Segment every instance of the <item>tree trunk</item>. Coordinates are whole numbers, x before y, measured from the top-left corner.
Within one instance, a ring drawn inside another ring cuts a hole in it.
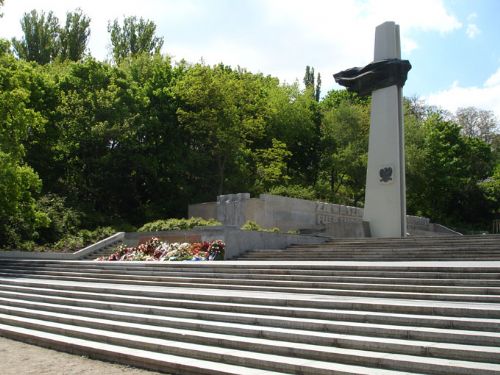
[[[217,158],[218,172],[219,177],[218,190],[218,195],[222,195],[224,191],[224,184],[225,170],[226,158],[224,155],[223,157],[219,157]]]

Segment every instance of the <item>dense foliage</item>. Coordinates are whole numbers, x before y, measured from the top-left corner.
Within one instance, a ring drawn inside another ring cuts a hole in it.
[[[248,221],[244,223],[244,224],[240,229],[249,231],[253,231],[270,232],[276,233],[280,232],[279,228],[276,227],[267,229],[268,228],[264,228],[259,225],[254,221]]]
[[[342,91],[330,91],[320,98],[320,75],[315,82],[314,70],[307,66],[304,90],[297,84],[282,84],[275,78],[224,65],[173,63],[170,58],[157,53],[163,40],[154,36],[154,24],[129,17],[122,28],[117,22],[109,26],[118,38],[115,47],[121,46],[114,63],[102,62],[68,47],[62,55],[67,57],[38,61],[24,56],[15,45],[18,58],[11,52],[7,40],[0,43],[0,247],[12,247],[53,244],[68,236],[78,236],[79,231],[110,225],[116,228],[124,228],[167,217],[185,217],[187,204],[214,200],[221,193],[249,192],[255,195],[265,192],[359,206],[363,206],[368,144],[370,100]],[[457,228],[488,229],[492,219],[499,215],[500,175],[500,136],[496,131],[493,113],[472,108],[460,110],[455,116],[408,98],[405,109],[408,213],[429,216],[434,221]],[[69,14],[65,30],[86,30],[87,17],[78,12]],[[145,32],[143,49],[136,50],[125,40],[131,29],[136,33]],[[77,33],[68,32],[68,39],[77,40]],[[41,15],[29,14],[34,23]]]
[[[125,17],[123,21],[123,26],[119,24],[118,20],[108,24],[108,31],[110,34],[114,59],[117,63],[130,56],[135,56],[144,53],[158,54],[163,44],[163,38],[155,36],[156,25],[151,21],[145,20],[142,18],[138,19],[135,17]]]
[[[65,60],[70,60],[77,61],[81,59],[86,51],[88,40],[90,33],[90,18],[83,14],[80,8],[73,12],[68,11],[65,26],[61,28],[58,18],[51,12],[47,13],[33,10],[29,13],[25,13],[21,21],[21,25],[24,35],[20,40],[13,38],[12,41],[13,48],[17,56],[24,60],[36,62],[40,64],[46,64],[58,58]]]
[[[137,230],[140,232],[171,231],[172,230],[188,230],[198,226],[202,227],[207,226],[216,226],[222,224],[214,219],[210,219],[206,220],[198,217],[193,217],[188,219],[178,219],[158,220],[144,224],[144,225]]]

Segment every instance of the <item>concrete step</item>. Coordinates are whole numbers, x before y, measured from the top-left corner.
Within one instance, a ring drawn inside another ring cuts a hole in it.
[[[500,256],[500,252],[496,253],[489,252],[479,253],[451,253],[447,254],[441,253],[430,253],[426,254],[420,253],[404,253],[385,252],[387,253],[375,252],[371,253],[367,252],[360,253],[350,252],[317,252],[292,252],[288,251],[284,252],[278,252],[273,250],[257,252],[252,251],[245,254],[242,258],[258,257],[259,258],[272,258],[287,259],[294,258],[307,260],[318,259],[331,259],[344,258],[357,259],[368,258],[392,258],[401,260],[402,259],[424,259],[451,258],[448,260],[458,259],[470,259],[470,260],[487,258],[485,259],[494,258]]]
[[[95,329],[74,327],[74,326],[18,317],[11,317],[0,315],[0,320],[9,322],[23,328],[40,330],[41,326],[44,332],[74,337],[78,339],[97,341],[103,340],[107,343],[119,346],[154,352],[184,356],[186,361],[192,358],[235,365],[240,365],[243,361],[246,367],[252,367],[272,371],[309,374],[332,374],[332,363],[289,356],[285,356],[222,348],[215,348],[211,346],[187,343],[171,340],[152,338],[137,335],[125,334]],[[492,364],[483,364],[487,368],[496,365]]]
[[[313,374],[331,374],[331,363],[360,364],[368,367],[392,369],[403,371],[423,372],[431,374],[470,374],[472,370],[476,374],[494,374],[500,371],[500,364],[417,356],[391,353],[389,356],[385,353],[370,351],[275,341],[235,336],[205,335],[198,333],[197,337],[204,337],[210,340],[210,336],[221,345],[227,339],[227,345],[238,348],[234,349],[225,346],[214,348],[213,344],[208,345],[119,332],[112,330],[82,327],[61,323],[49,322],[42,320],[0,314],[0,323],[30,329],[35,329],[54,334],[62,334],[80,339],[104,341],[113,345],[120,345],[142,350],[146,350],[222,362],[234,365],[241,365],[243,361],[245,366],[283,372]],[[482,347],[481,351],[494,353],[499,349]],[[151,327],[141,325],[143,330]],[[111,327],[115,328],[119,325],[114,323]],[[133,330],[130,325],[128,330]]]
[[[319,245],[311,245],[291,246],[286,248],[287,251],[292,251],[333,252],[337,251],[370,252],[385,251],[402,252],[400,253],[409,252],[456,252],[460,253],[465,252],[473,252],[490,251],[498,254],[499,249],[499,245],[472,245],[468,246],[460,245],[438,246],[389,246],[391,245],[381,246],[342,246],[323,244]],[[260,248],[257,250],[266,250],[266,248]]]
[[[19,266],[2,266],[1,271],[6,274],[26,275],[28,274],[56,276],[62,276],[97,277],[103,279],[118,280],[123,279],[150,282],[173,281],[196,281],[211,282],[217,279],[232,280],[244,280],[249,282],[270,281],[268,280],[284,282],[290,281],[295,282],[349,283],[386,284],[457,286],[481,286],[500,287],[500,278],[496,279],[486,278],[492,274],[476,274],[478,280],[469,278],[459,279],[454,274],[448,278],[429,278],[432,277],[443,277],[443,274],[421,274],[424,278],[416,278],[414,274],[406,273],[400,273],[392,277],[386,273],[378,273],[379,277],[371,276],[355,276],[305,275],[299,274],[277,275],[244,273],[206,272],[155,272],[108,270],[99,270],[83,268],[79,270],[68,270],[62,267],[27,268]],[[354,271],[351,275],[357,275]]]
[[[326,250],[318,251],[311,249],[308,250],[298,249],[289,250],[291,249],[280,250],[272,249],[255,249],[247,253],[262,256],[270,255],[277,256],[301,256],[320,257],[341,256],[350,255],[354,257],[365,256],[385,256],[418,257],[458,256],[463,257],[472,257],[470,256],[482,257],[487,256],[492,257],[500,255],[500,251],[490,251],[486,250],[478,251],[443,251],[421,250],[366,250],[362,251],[352,250]]]
[[[372,262],[379,262],[383,261],[388,262],[396,262],[404,260],[406,259],[391,257],[361,257],[357,258],[347,257],[332,257],[328,260],[332,261],[343,262],[355,261]],[[409,258],[405,260],[410,261],[429,261],[427,262],[436,261],[443,262],[452,260],[448,257],[438,257],[434,258],[430,257],[428,258]],[[271,257],[244,257],[239,258],[240,261],[257,261],[262,262],[273,261],[277,258]],[[500,261],[500,258],[494,257],[486,257],[482,258],[472,257],[470,258],[462,258],[456,259],[462,261]],[[299,261],[305,259],[302,257],[282,257],[282,261]],[[320,258],[316,258],[317,261]]]
[[[478,251],[485,250],[498,251],[500,247],[497,243],[478,244],[474,243],[465,244],[461,243],[451,244],[414,244],[410,245],[406,244],[396,245],[391,244],[369,245],[362,245],[358,244],[346,245],[334,244],[327,242],[326,243],[307,245],[292,245],[287,248],[290,250],[303,250],[308,249],[320,251],[321,250],[350,250],[359,251],[363,250],[368,251],[389,250],[400,251],[413,251],[417,250],[422,251]]]
[[[421,274],[401,273],[394,275],[380,272],[378,277],[372,276],[356,276],[358,272],[347,273],[352,276],[332,276],[338,274],[337,272],[325,274],[319,276],[312,272],[305,272],[270,275],[262,273],[231,273],[219,272],[215,273],[195,272],[166,272],[145,274],[141,272],[114,270],[88,270],[80,267],[80,271],[57,268],[30,269],[2,267],[0,272],[5,275],[20,276],[27,275],[73,277],[85,277],[99,279],[123,279],[141,282],[184,281],[215,282],[219,280],[228,280],[245,283],[251,279],[254,283],[265,282],[274,282],[286,285],[290,283],[311,283],[315,284],[332,283],[354,283],[377,284],[400,284],[446,286],[485,286],[494,287],[500,285],[500,279],[492,279],[490,273],[475,273],[477,279],[465,278],[458,278],[462,276],[471,276],[463,273],[450,275],[448,279],[442,275],[419,273]],[[420,278],[414,276],[422,276]]]
[[[20,327],[0,324],[0,334],[5,337],[61,351],[83,355],[106,361],[111,361],[155,371],[192,375],[269,375],[280,374],[275,371],[258,370],[254,368],[230,365],[219,362],[207,361],[191,357],[187,362],[186,357],[137,349],[95,341],[79,339],[63,335],[47,333],[39,330],[28,329]],[[372,369],[365,369],[354,366],[344,366],[345,374],[356,374],[356,370],[368,375]],[[393,372],[386,372],[389,375]]]
[[[438,254],[442,255],[457,254],[463,255],[476,254],[480,255],[489,254],[493,254],[495,255],[500,253],[500,249],[494,249],[482,248],[481,250],[471,248],[465,249],[458,248],[456,249],[444,249],[422,248],[410,249],[384,248],[378,249],[356,248],[349,249],[347,248],[322,248],[324,249],[300,247],[302,248],[270,249],[255,249],[250,251],[253,253],[261,253],[266,254],[270,253],[281,254],[313,254],[317,255],[321,254],[325,255],[338,254],[348,254],[350,253],[358,255],[365,254],[388,254],[407,255],[422,254],[429,255]]]
[[[367,324],[403,326],[403,335],[411,336],[406,326],[411,326],[478,331],[500,332],[500,320],[485,318],[473,318],[456,316],[445,316],[406,314],[352,310],[347,309],[327,309],[273,306],[253,304],[173,300],[160,301],[153,298],[139,298],[132,296],[124,296],[68,291],[60,291],[57,296],[49,295],[47,289],[10,286],[5,286],[4,290],[0,292],[1,296],[11,301],[16,295],[29,302],[34,302],[54,301],[65,305],[81,307],[100,308],[104,305],[108,309],[127,312],[140,313],[149,312],[153,314],[170,314],[176,317],[200,318],[208,316],[206,311],[210,312],[209,319],[218,321],[228,319],[233,322],[247,322],[250,317],[250,323],[255,322],[281,327],[292,327],[297,321],[300,327],[305,324],[312,330],[322,330],[334,332],[343,332],[343,324],[333,324],[338,321],[348,323],[348,327],[354,326],[358,323]],[[137,299],[139,307],[134,303]],[[273,319],[279,317],[277,321]]]
[[[500,240],[500,235],[496,234],[497,235],[476,235],[458,236],[418,237],[410,236],[403,238],[332,238],[328,243],[339,244],[359,244],[363,245],[378,244],[429,244],[452,243],[498,243]]]
[[[308,254],[298,255],[278,255],[274,254],[264,255],[259,255],[250,253],[242,255],[237,259],[241,260],[270,261],[279,259],[282,261],[313,260],[346,261],[352,261],[356,260],[361,261],[403,261],[401,260],[429,261],[500,261],[500,255],[496,256],[478,256],[474,255],[466,256],[441,255],[431,256],[420,256],[416,255],[403,257],[390,255],[364,255],[354,256],[347,255],[331,256],[325,257],[325,254],[316,256]]]
[[[187,282],[157,282],[141,283],[131,280],[114,281],[117,284],[134,284],[146,286],[199,288],[208,288],[226,290],[247,290],[265,292],[277,292],[348,296],[362,296],[378,298],[396,298],[429,300],[473,302],[500,303],[500,294],[498,288],[479,288],[416,286],[373,284],[336,284],[336,288],[312,287],[301,282],[302,286],[270,285],[255,285],[255,283],[248,283],[248,285],[239,285],[232,280],[227,283],[223,281],[219,283]],[[110,280],[96,278],[28,275],[24,274],[24,279],[87,282],[94,283],[102,283]],[[0,272],[0,277],[9,276]]]
[[[492,257],[500,255],[500,251],[474,251],[461,252],[425,251],[400,251],[390,250],[386,251],[376,250],[372,251],[366,250],[361,251],[339,250],[310,251],[298,250],[267,250],[253,250],[248,252],[249,254],[258,255],[266,255],[295,256],[322,257],[325,259],[332,256],[342,256],[346,255],[359,256],[387,256],[410,257],[427,257],[450,256],[470,257],[474,256],[479,257],[483,257],[488,256]]]
[[[449,285],[435,285],[440,283],[429,282],[425,284],[413,284],[409,281],[402,279],[398,282],[386,283],[384,279],[377,279],[375,283],[368,281],[356,280],[359,282],[307,281],[256,279],[215,277],[217,278],[195,277],[151,277],[135,276],[126,274],[118,275],[113,275],[89,273],[72,273],[48,271],[33,271],[11,270],[7,272],[0,272],[0,276],[17,275],[24,277],[31,277],[62,280],[102,282],[112,281],[116,283],[128,284],[133,282],[142,285],[169,286],[180,286],[187,284],[197,286],[201,284],[218,286],[222,285],[228,288],[232,286],[278,287],[316,289],[329,289],[395,291],[421,293],[479,294],[500,295],[500,280],[487,285],[479,286]]]
[[[45,313],[50,321],[55,313],[81,317],[100,318],[117,321],[192,330],[200,330],[204,332],[241,334],[251,337],[261,337],[286,341],[328,345],[339,345],[337,340],[348,339],[353,335],[356,343],[362,338],[363,343],[366,337],[377,338],[406,340],[400,344],[405,346],[408,340],[423,342],[433,342],[500,347],[500,332],[465,331],[458,329],[440,329],[416,326],[389,325],[391,316],[385,324],[361,323],[350,321],[329,321],[314,319],[291,318],[284,321],[282,317],[248,314],[239,314],[206,310],[202,312],[190,309],[157,308],[138,306],[131,304],[126,305],[114,304],[103,311],[105,305],[96,301],[73,301],[46,297],[43,302],[0,297],[0,310],[9,315],[9,307],[21,308],[27,311],[35,311],[39,314]],[[33,314],[21,316],[33,317]],[[489,326],[494,322],[488,321]]]
[[[358,260],[373,261],[384,260],[388,261],[409,260],[433,260],[437,261],[458,260],[473,260],[496,261],[500,260],[500,236],[494,235],[492,236],[479,236],[441,237],[423,238],[413,237],[402,239],[336,239],[321,244],[309,245],[293,245],[284,250],[268,249],[258,249],[250,251],[240,257],[241,260],[273,260],[324,259],[341,261]]]
[[[228,312],[231,316],[236,315],[234,322],[246,322],[249,314],[252,322],[262,315],[265,322],[274,326],[289,327],[298,319],[299,325],[309,324],[311,319],[315,322],[309,329],[319,324],[320,329],[329,330],[329,323],[338,321],[345,322],[406,326],[414,326],[435,328],[500,332],[500,320],[494,319],[474,318],[454,316],[435,316],[364,311],[344,309],[343,310],[310,308],[271,306],[254,304],[210,302],[199,301],[165,300],[159,307],[160,301],[150,298],[139,298],[140,310],[134,303],[134,297],[78,292],[61,292],[56,296],[48,295],[46,290],[38,288],[16,287],[6,286],[7,291],[0,291],[1,296],[11,300],[18,293],[22,299],[35,302],[53,301],[67,305],[83,307],[100,308],[105,304],[107,308],[119,311],[143,313],[142,306],[154,313],[162,314],[166,312],[178,317],[194,317],[199,318],[207,315],[207,310],[211,312],[210,319],[216,320],[227,319]],[[338,332],[343,326],[334,325],[331,332]],[[285,318],[285,320],[274,321],[268,316]],[[405,335],[409,336],[407,329],[403,327]]]
[[[389,273],[396,273],[405,274],[410,273],[420,275],[430,274],[447,276],[453,274],[467,277],[470,274],[474,276],[479,275],[488,275],[495,278],[499,278],[500,265],[493,265],[483,262],[478,263],[470,262],[446,262],[442,263],[428,262],[424,263],[398,262],[389,263],[383,262],[374,263],[370,262],[366,263],[354,262],[333,263],[329,261],[312,262],[302,261],[293,261],[289,262],[277,261],[256,262],[252,261],[243,262],[235,261],[213,262],[122,262],[66,261],[0,260],[0,269],[7,265],[10,266],[15,265],[24,267],[28,269],[39,269],[53,266],[76,270],[89,269],[106,271],[115,270],[122,272],[144,272],[155,275],[159,272],[207,272],[215,274],[222,272],[232,273],[271,274],[294,274],[299,273],[323,275],[344,274],[360,274],[364,275],[378,273],[378,275]]]
[[[322,250],[310,249],[286,249],[282,250],[270,249],[257,249],[249,251],[250,254],[260,255],[277,254],[285,256],[290,255],[326,256],[347,255],[370,255],[387,256],[391,255],[398,256],[422,256],[420,257],[457,255],[462,256],[488,256],[486,255],[495,256],[500,255],[500,250],[490,250],[486,249],[480,250],[465,250],[449,251],[428,249],[424,250],[420,249],[410,250],[405,249],[403,250],[392,249],[388,250],[370,249],[326,249]]]
[[[239,303],[275,306],[308,307],[323,309],[345,309],[366,311],[453,316],[500,319],[500,305],[496,303],[472,303],[460,301],[440,301],[439,305],[432,300],[427,301],[407,297],[403,305],[399,296],[392,298],[383,298],[371,297],[312,294],[300,294],[288,292],[274,292],[270,291],[264,294],[261,290],[257,289],[247,291],[206,288],[202,289],[173,287],[169,288],[150,286],[127,285],[104,283],[91,283],[49,280],[50,286],[43,280],[16,278],[18,279],[0,278],[0,282],[5,286],[12,286],[11,290],[18,286],[37,288],[40,293],[57,296],[63,293],[67,295],[74,291],[98,294],[105,294],[106,299],[113,301],[116,297],[130,296],[137,299],[143,299],[150,304],[166,303],[165,299],[197,301],[224,303]]]
[[[329,242],[323,242],[323,243],[303,245],[305,244],[292,244],[287,248],[292,250],[309,249],[322,250],[324,249],[339,250],[343,249],[348,250],[348,249],[359,250],[363,249],[368,250],[383,250],[387,249],[404,250],[417,250],[415,249],[424,250],[451,250],[454,248],[462,250],[470,250],[489,249],[494,251],[499,249],[500,246],[495,242],[482,243],[472,242],[468,243],[464,242],[456,243],[431,243],[421,244],[407,243],[395,244],[391,243],[369,244],[362,244],[358,243],[348,244],[341,244]]]
[[[449,252],[455,250],[458,252],[479,251],[486,250],[494,252],[499,252],[499,245],[495,244],[495,245],[490,244],[486,245],[459,245],[433,246],[429,245],[417,246],[393,246],[389,245],[371,246],[361,246],[355,245],[349,246],[331,245],[327,243],[326,244],[293,246],[287,247],[287,250],[292,251],[310,250],[311,251],[350,251],[348,250],[357,251],[383,251],[412,252],[422,251]],[[265,250],[265,248],[261,248],[261,250]]]
[[[200,344],[233,349],[258,351],[263,353],[289,355],[289,351],[301,347],[300,358],[334,361],[337,359],[328,357],[333,354],[326,347],[334,347],[338,348],[412,355],[421,355],[429,357],[456,359],[467,361],[495,363],[500,363],[500,349],[499,345],[489,347],[485,346],[439,343],[422,341],[379,338],[371,338],[362,336],[321,333],[308,334],[306,331],[265,328],[256,329],[252,326],[234,325],[226,325],[224,333],[218,333],[196,330],[196,326],[188,328],[174,328],[164,325],[160,326],[138,323],[116,321],[112,317],[104,316],[97,318],[91,318],[58,313],[47,313],[28,309],[3,307],[0,311],[0,322],[3,314],[44,321],[122,333]],[[253,346],[258,345],[258,350]]]
[[[83,261],[79,260],[75,261],[61,260],[25,260],[4,258],[0,260],[0,264],[13,264],[24,265],[28,267],[64,266],[70,268],[78,268],[82,266],[105,269],[122,269],[131,270],[135,269],[150,270],[160,270],[171,269],[184,270],[188,269],[195,270],[231,270],[236,269],[242,271],[263,269],[274,270],[314,269],[335,270],[349,269],[354,270],[401,270],[405,271],[413,269],[421,271],[440,270],[450,270],[457,271],[469,270],[473,268],[477,268],[484,272],[494,272],[498,271],[498,265],[489,266],[483,263],[479,264],[453,262],[433,264],[414,264],[406,262],[396,263],[387,265],[383,263],[372,265],[373,264],[343,263],[338,264],[327,261],[319,262],[318,261],[302,262],[254,262],[242,263],[234,261],[193,262],[189,261],[154,262],[108,261],[101,262],[97,261]]]

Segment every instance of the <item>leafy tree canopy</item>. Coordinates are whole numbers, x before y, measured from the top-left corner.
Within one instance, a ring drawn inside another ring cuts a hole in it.
[[[87,47],[90,34],[90,18],[83,14],[81,9],[77,9],[76,11],[67,13],[67,16],[65,26],[60,32],[60,37],[61,47],[60,56],[62,60],[68,60],[77,61],[83,58]]]
[[[134,16],[124,18],[122,26],[116,19],[108,24],[108,31],[110,35],[114,60],[118,63],[127,57],[131,56],[135,56],[142,53],[151,54],[159,54],[164,42],[163,37],[159,37],[155,36],[156,26],[154,22],[149,20],[144,20],[142,17],[138,19]]]
[[[37,229],[49,225],[49,218],[38,209],[35,199],[40,190],[42,182],[33,169],[24,162],[25,148],[23,144],[27,139],[29,133],[35,129],[43,127],[45,121],[40,114],[30,107],[30,88],[37,79],[38,74],[29,64],[15,60],[10,54],[2,54],[0,58],[0,215],[0,247],[8,245],[16,245],[23,241],[37,239]]]
[[[82,13],[81,9],[77,9],[76,11],[67,13],[66,23],[64,28],[60,27],[58,18],[54,16],[53,12],[46,13],[33,10],[29,13],[25,13],[21,20],[21,25],[24,36],[19,40],[13,37],[12,42],[14,51],[19,58],[29,61],[34,61],[42,65],[47,64],[57,59],[78,61],[83,58],[87,46],[90,33],[90,18],[86,16]]]
[[[21,40],[13,38],[12,43],[15,53],[20,58],[29,61],[34,61],[42,65],[51,62],[59,53],[60,48],[59,29],[59,19],[51,12],[47,13],[43,12],[38,13],[35,9],[29,13],[25,13],[21,21],[21,27],[24,34]]]

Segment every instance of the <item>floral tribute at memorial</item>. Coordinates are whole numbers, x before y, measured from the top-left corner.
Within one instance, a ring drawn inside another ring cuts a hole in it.
[[[155,236],[146,242],[135,247],[128,247],[125,245],[120,245],[115,252],[108,256],[97,258],[96,261],[204,261],[223,260],[225,246],[224,242],[217,240],[208,242],[194,243],[170,243],[162,241]]]

